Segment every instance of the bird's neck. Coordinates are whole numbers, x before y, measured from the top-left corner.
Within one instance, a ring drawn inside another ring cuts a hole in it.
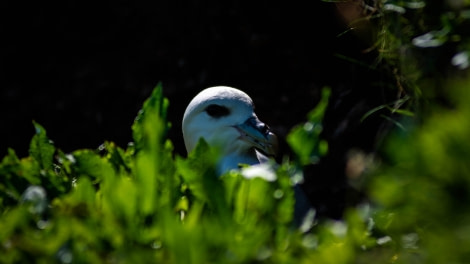
[[[221,175],[233,169],[239,169],[241,164],[246,164],[251,165],[260,163],[259,162],[255,150],[251,150],[245,153],[240,153],[234,152],[224,156],[218,163],[217,168],[218,174]]]

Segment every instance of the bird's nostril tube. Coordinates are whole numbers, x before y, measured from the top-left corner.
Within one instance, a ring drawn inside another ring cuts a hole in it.
[[[263,123],[261,123],[259,129],[260,127],[260,131],[264,134],[267,134],[268,133],[270,129],[269,126]]]

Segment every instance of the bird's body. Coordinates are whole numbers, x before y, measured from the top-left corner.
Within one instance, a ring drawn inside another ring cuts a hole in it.
[[[237,89],[224,86],[218,86],[205,89],[195,96],[186,109],[182,123],[184,140],[187,151],[191,152],[195,147],[201,137],[212,147],[218,148],[220,152],[221,158],[218,164],[218,171],[220,175],[229,170],[238,168],[240,164],[246,164],[253,165],[267,160],[269,156],[274,156],[277,151],[277,138],[264,123],[260,121],[254,112],[254,107],[252,99],[245,93]]]

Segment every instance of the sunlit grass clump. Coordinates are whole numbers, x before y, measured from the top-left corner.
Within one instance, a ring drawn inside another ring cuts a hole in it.
[[[299,169],[292,164],[282,164],[277,170],[275,179],[266,180],[262,177],[246,179],[236,170],[218,178],[215,173],[214,167],[217,157],[203,140],[188,158],[174,157],[172,143],[166,137],[168,124],[165,118],[168,102],[162,95],[162,89],[159,85],[145,103],[132,128],[134,140],[125,150],[110,142],[106,142],[96,150],[84,149],[65,154],[54,146],[41,125],[34,123],[36,133],[30,143],[30,156],[19,159],[11,149],[0,165],[1,225],[0,238],[2,242],[1,253],[2,262],[12,263],[37,261],[47,263],[54,261],[69,263],[121,262],[138,263],[152,262],[167,263],[244,263],[252,261],[285,261],[305,258],[316,244],[311,238],[304,241],[302,233],[309,230],[311,226],[305,226],[301,229],[293,224],[294,196],[291,177]]]

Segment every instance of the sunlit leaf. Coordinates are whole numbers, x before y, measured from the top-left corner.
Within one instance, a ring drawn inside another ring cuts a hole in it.
[[[323,117],[325,113],[331,91],[329,89],[325,88],[322,93],[322,97],[320,101],[312,111],[308,113],[308,120],[305,124],[294,127],[288,135],[287,137],[287,141],[296,154],[302,164],[304,165],[317,162],[321,156],[325,155],[327,150],[327,142],[321,139],[320,135],[323,129],[322,124]]]
[[[436,31],[431,31],[422,35],[416,37],[412,40],[412,44],[420,48],[432,48],[441,46],[446,42],[448,37],[447,34],[449,33],[448,29],[442,29],[444,30]]]

